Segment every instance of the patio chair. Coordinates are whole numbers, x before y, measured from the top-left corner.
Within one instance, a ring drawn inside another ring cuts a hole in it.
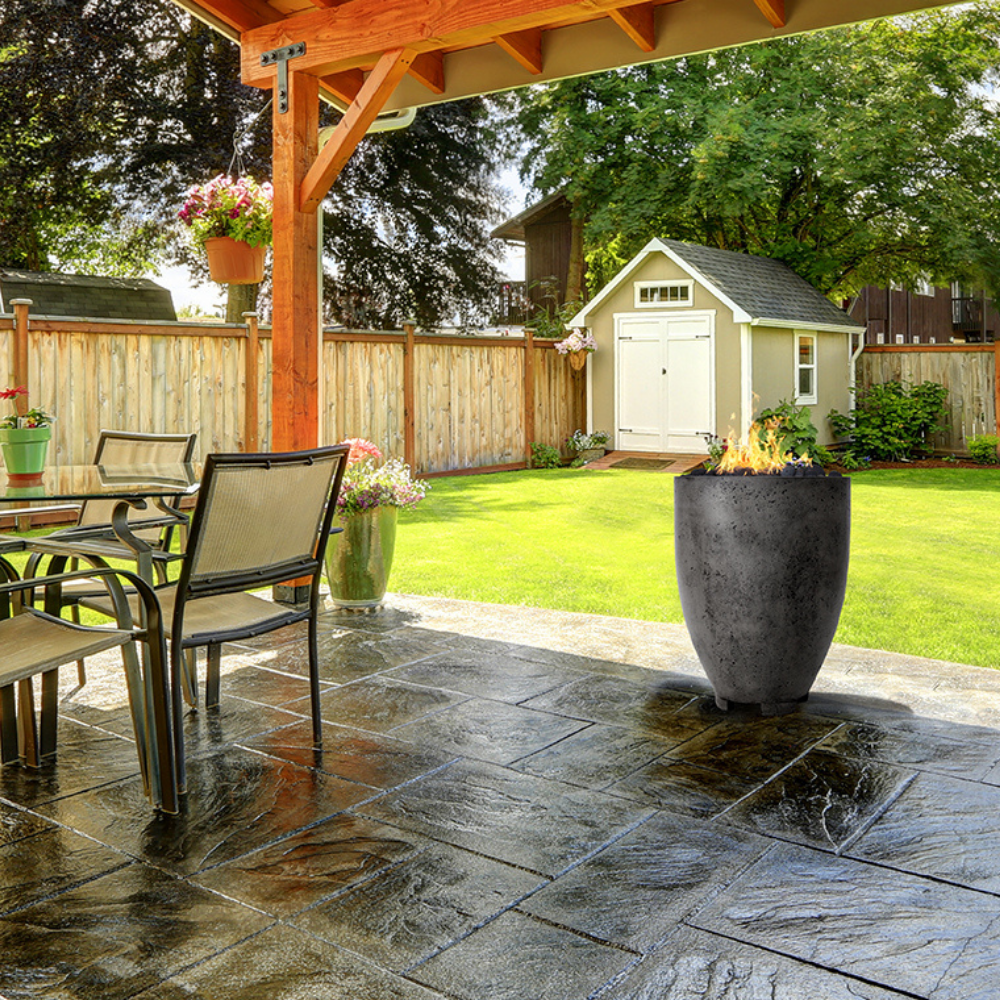
[[[161,509],[152,515],[135,507],[128,510],[128,530],[146,546],[141,556],[118,539],[112,528],[112,520],[118,501],[107,499],[87,499],[80,507],[76,525],[52,532],[40,538],[26,540],[31,555],[24,576],[35,576],[42,561],[47,557],[63,557],[71,571],[77,569],[79,556],[85,547],[87,562],[103,567],[112,559],[138,562],[146,557],[161,584],[167,581],[167,563],[180,558],[180,553],[172,552],[171,546],[174,530],[181,532],[181,549],[186,541],[187,517],[177,510],[181,497],[167,497],[166,510]],[[93,464],[105,466],[172,465],[191,462],[194,452],[197,434],[151,434],[101,429]],[[79,622],[78,603],[86,596],[102,597],[104,592],[83,578],[76,585],[63,588],[63,606],[70,607],[72,620]],[[83,660],[78,663],[78,681],[81,686],[87,682]],[[56,573],[62,569],[62,563],[54,563]]]
[[[106,568],[92,568],[72,573],[20,580],[8,562],[0,562],[0,619],[0,766],[20,760],[28,767],[40,767],[43,759],[56,753],[58,680],[58,668],[77,659],[121,646],[131,715],[144,789],[156,808],[172,813],[178,812],[178,788],[166,663],[166,647],[159,608],[153,589],[134,573]],[[103,580],[116,622],[116,627],[87,627],[58,618],[61,587],[83,577]],[[127,580],[134,600],[142,606],[143,628],[135,628],[128,600],[119,578]],[[36,719],[33,677],[42,674],[40,721]],[[40,592],[45,593],[45,612],[31,607],[32,597]],[[137,642],[144,646],[143,666],[136,651]]]
[[[221,644],[252,637],[301,621],[308,621],[308,651],[313,737],[317,747],[321,742],[317,624],[323,559],[349,450],[346,444],[298,452],[254,454],[214,454],[207,457],[196,506],[191,520],[188,545],[176,584],[155,588],[168,629],[175,735],[179,765],[183,769],[180,685],[185,651],[205,646],[207,650],[205,706],[214,708],[219,704]],[[309,577],[309,599],[306,606],[283,606],[249,591]],[[82,606],[109,614],[113,610],[108,599],[81,601]]]

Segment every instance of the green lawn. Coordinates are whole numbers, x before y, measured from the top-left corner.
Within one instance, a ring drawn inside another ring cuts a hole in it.
[[[435,479],[426,501],[401,517],[391,589],[399,592],[595,613],[668,622],[683,621],[674,577],[672,476],[625,470],[590,471],[565,469]],[[847,597],[836,642],[1000,668],[1000,470],[871,471],[852,475],[852,548]]]

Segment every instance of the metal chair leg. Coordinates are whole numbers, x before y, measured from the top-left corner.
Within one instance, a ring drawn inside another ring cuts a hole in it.
[[[17,717],[20,752],[26,766],[38,768],[40,764],[40,759],[38,733],[34,707],[34,691],[32,679],[29,677],[18,681],[18,710]]]
[[[14,685],[10,684],[0,689],[0,764],[6,764],[19,760],[17,717],[15,702]]]
[[[207,647],[206,690],[206,707],[218,707],[220,699],[221,677],[221,643],[210,643]]]

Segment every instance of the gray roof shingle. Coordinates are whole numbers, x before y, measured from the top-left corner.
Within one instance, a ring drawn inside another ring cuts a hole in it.
[[[774,259],[692,244],[672,239],[660,238],[658,242],[673,252],[755,320],[774,320],[798,324],[807,327],[815,325],[855,326],[860,330],[864,329],[813,286],[783,263]]]
[[[33,300],[31,312],[36,315],[98,319],[117,319],[159,322],[177,320],[170,291],[151,280],[0,269],[0,312],[11,312],[11,299],[24,298]]]

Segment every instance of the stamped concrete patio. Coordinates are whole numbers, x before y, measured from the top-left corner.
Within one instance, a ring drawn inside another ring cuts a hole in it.
[[[0,771],[0,994],[6,998],[353,1000],[694,1000],[888,1000],[901,997],[968,1000],[1000,997],[1000,672],[835,646],[804,712],[777,719],[725,717],[716,710],[683,627],[399,595],[376,614],[326,613],[323,638],[325,743],[321,754],[308,748],[304,638],[293,630],[228,652],[221,712],[188,717],[189,791],[185,815],[158,819],[143,799],[115,661],[89,663],[91,682],[74,692],[66,669],[58,761],[38,773],[11,766]]]

